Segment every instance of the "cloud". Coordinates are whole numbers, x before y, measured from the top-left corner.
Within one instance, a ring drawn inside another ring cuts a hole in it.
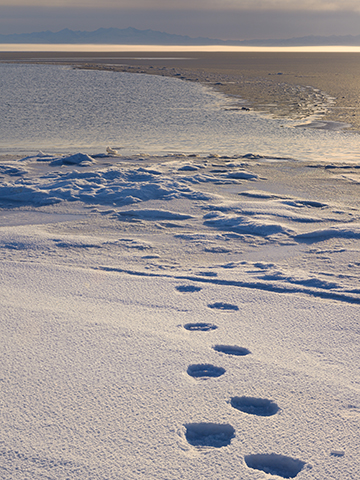
[[[273,9],[260,10],[260,5],[266,3],[260,0],[252,0],[252,5],[259,8],[250,10],[230,9],[217,10],[214,8],[200,9],[206,0],[197,0],[191,11],[187,0],[183,0],[182,6],[188,5],[188,9],[175,9],[175,3],[168,0],[147,0],[146,7],[138,8],[143,2],[139,0],[131,0],[132,8],[118,7],[125,4],[123,0],[117,0],[117,7],[105,8],[104,4],[94,6],[90,0],[81,0],[84,6],[76,6],[77,0],[71,0],[71,6],[66,6],[67,0],[61,0],[61,7],[52,6],[34,6],[33,1],[31,6],[2,6],[1,2],[10,0],[0,0],[0,33],[4,34],[37,32],[46,30],[57,31],[65,29],[93,31],[101,27],[107,28],[111,27],[122,28],[132,27],[142,30],[150,29],[194,37],[200,36],[225,40],[260,39],[277,39],[299,37],[309,35],[359,35],[360,12],[349,11],[319,10],[320,1],[316,2],[318,10],[276,10],[274,0],[267,0],[266,5],[274,5]],[[165,4],[174,8],[160,9],[160,5]],[[227,6],[235,0],[223,0]],[[310,0],[302,0],[306,5],[310,5]],[[11,2],[24,2],[27,0],[11,0]],[[207,4],[213,5],[211,0],[207,0]],[[288,4],[293,4],[293,0],[288,0]],[[245,2],[236,1],[243,6]],[[280,6],[280,0],[276,4]]]
[[[260,10],[269,11],[273,10],[290,11],[360,11],[359,0],[276,0],[223,0],[221,4],[221,8],[231,8],[235,10],[246,10],[253,11]],[[207,4],[206,0],[201,3]],[[217,4],[211,0],[211,3]]]
[[[270,11],[274,10],[287,11],[360,11],[360,0],[252,0],[213,0],[116,0],[102,0],[100,7],[98,0],[52,0],[51,4],[46,0],[0,0],[0,6],[13,6],[59,8],[65,8],[69,7],[91,9],[111,9],[120,10],[124,9],[139,10],[143,9],[150,10],[172,11],[176,10],[181,11],[187,10],[194,11],[208,10],[217,11]]]

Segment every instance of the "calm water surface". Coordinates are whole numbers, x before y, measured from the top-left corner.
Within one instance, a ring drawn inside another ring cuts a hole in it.
[[[302,159],[334,161],[360,161],[359,136],[345,131],[338,132],[294,127],[294,122],[268,118],[257,113],[226,109],[234,100],[201,85],[165,77],[98,71],[78,70],[67,67],[39,65],[0,64],[0,153],[28,153],[34,151],[103,153],[107,145],[119,149],[122,154],[148,153],[153,154],[176,153],[215,153],[229,155],[252,153]]]

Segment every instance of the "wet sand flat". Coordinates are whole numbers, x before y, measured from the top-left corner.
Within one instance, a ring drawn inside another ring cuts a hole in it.
[[[243,107],[268,112],[276,116],[286,116],[297,120],[308,118],[316,114],[320,120],[344,124],[348,124],[353,131],[360,131],[360,53],[250,52],[71,52],[0,52],[0,62],[18,62],[71,64],[80,68],[103,69],[170,76],[208,84],[225,93],[243,101]]]

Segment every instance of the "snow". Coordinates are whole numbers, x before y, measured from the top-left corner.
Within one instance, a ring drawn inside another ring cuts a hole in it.
[[[40,152],[35,156],[0,160],[0,209],[1,401],[1,446],[0,477],[6,479],[217,479],[277,479],[282,478],[352,480],[360,477],[359,453],[360,391],[359,361],[360,249],[360,202],[358,191],[359,170],[349,164],[327,166],[288,159],[277,162],[257,154],[234,157],[177,155],[159,157],[79,154],[59,156]]]

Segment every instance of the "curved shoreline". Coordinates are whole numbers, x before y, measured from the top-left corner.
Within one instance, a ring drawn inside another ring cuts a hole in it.
[[[94,64],[78,65],[76,68],[83,69],[101,70],[121,72],[164,76],[181,79],[186,81],[199,82],[220,92],[233,99],[234,104],[228,108],[236,110],[252,110],[277,117],[289,118],[304,125],[309,119],[326,121],[331,122],[330,117],[325,119],[324,114],[328,113],[333,103],[330,96],[309,86],[291,85],[281,82],[272,82],[260,77],[249,80],[246,75],[239,76],[226,74],[219,72],[207,72],[194,69],[187,69],[171,67],[139,66],[135,65],[131,66],[125,65],[121,66]],[[340,129],[346,127],[338,122]]]
[[[351,131],[360,133],[360,53],[297,53],[231,52],[172,52],[170,57],[169,52],[0,52],[0,62],[13,63],[31,63],[71,65],[75,68],[105,70],[149,74],[179,78],[185,80],[199,82],[234,98],[234,108],[250,109],[279,117],[291,118],[300,125],[316,128],[340,129],[347,128]]]

